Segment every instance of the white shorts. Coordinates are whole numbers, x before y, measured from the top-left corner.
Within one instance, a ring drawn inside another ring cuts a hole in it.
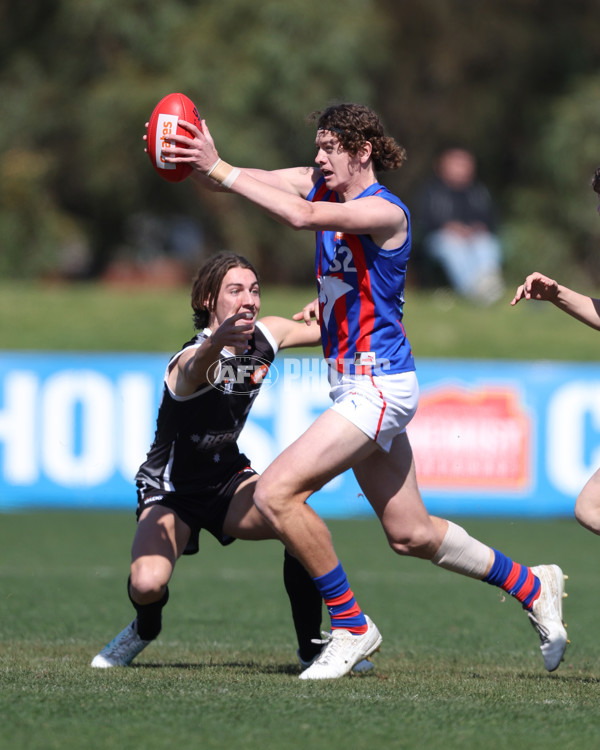
[[[329,368],[330,396],[334,402],[332,409],[346,418],[377,443],[384,451],[389,452],[393,439],[405,430],[415,413],[418,405],[419,389],[416,373],[412,371],[397,374],[375,375],[350,375],[341,373]]]

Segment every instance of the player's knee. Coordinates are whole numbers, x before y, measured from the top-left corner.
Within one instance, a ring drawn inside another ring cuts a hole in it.
[[[432,533],[430,527],[423,525],[423,526],[412,528],[408,530],[401,530],[394,534],[388,534],[388,542],[392,550],[398,554],[404,556],[412,556],[426,559],[430,559],[434,553]]]
[[[254,503],[256,507],[263,516],[272,526],[277,527],[277,522],[289,507],[288,498],[286,491],[279,482],[261,477],[257,482],[254,493]]]
[[[596,471],[590,478],[580,493],[576,500],[574,513],[577,521],[585,528],[597,534],[600,534],[600,471]]]
[[[592,504],[579,497],[576,502],[574,511],[575,517],[580,525],[596,534],[600,535],[600,508],[596,503]]]
[[[162,571],[155,566],[148,564],[144,564],[136,565],[135,562],[132,566],[129,587],[130,597],[139,604],[147,604],[161,599],[164,594],[168,580],[166,580]]]
[[[263,480],[263,477],[260,477],[255,486],[253,499],[256,507],[259,511],[268,521],[272,521],[276,513],[275,495],[271,483],[267,480]]]

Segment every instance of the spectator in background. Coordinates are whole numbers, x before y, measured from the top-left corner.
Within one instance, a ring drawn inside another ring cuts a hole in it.
[[[440,266],[448,281],[457,293],[483,305],[493,304],[502,296],[504,289],[501,267],[502,256],[500,243],[495,233],[494,206],[488,189],[476,176],[476,158],[468,149],[457,146],[443,148],[436,159],[432,178],[424,185],[417,202],[416,228],[420,237],[425,267]]]

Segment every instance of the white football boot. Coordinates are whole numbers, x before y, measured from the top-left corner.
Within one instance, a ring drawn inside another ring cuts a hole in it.
[[[564,582],[568,577],[564,575],[560,567],[556,565],[542,565],[531,568],[532,573],[539,578],[541,585],[541,593],[534,603],[531,611],[528,611],[529,620],[540,637],[541,647],[545,668],[550,672],[556,670],[562,661],[568,642],[567,633],[562,618],[562,601],[567,595],[564,591]]]
[[[368,659],[364,659],[354,665],[351,671],[355,673],[365,673],[374,669],[374,663]],[[298,659],[303,670],[308,669],[314,662],[318,658],[319,654],[315,655],[312,659],[307,661],[301,658],[299,650],[297,652]],[[329,633],[323,633],[323,635],[329,636]],[[317,642],[322,643],[322,640]],[[329,639],[327,636],[327,642]]]
[[[352,671],[353,667],[367,658],[378,649],[382,641],[382,637],[374,623],[365,615],[368,628],[363,635],[355,635],[345,629],[334,629],[331,633],[327,633],[323,649],[310,666],[299,675],[299,679],[333,679],[341,677]]]
[[[95,668],[107,668],[119,666],[128,666],[132,661],[151,641],[147,640],[142,640],[137,633],[137,619],[133,621],[97,654],[91,662],[91,666]]]

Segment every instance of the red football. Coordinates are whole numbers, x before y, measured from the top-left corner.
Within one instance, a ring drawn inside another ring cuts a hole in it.
[[[200,129],[201,125],[198,111],[192,100],[182,93],[171,93],[163,98],[155,107],[150,118],[147,133],[147,146],[148,154],[152,164],[160,176],[171,182],[180,182],[190,175],[192,171],[192,167],[186,164],[178,164],[166,163],[161,154],[163,145],[167,148],[169,144],[163,144],[164,138],[174,133],[181,135],[190,136],[188,131],[178,126],[179,119],[195,124]]]

